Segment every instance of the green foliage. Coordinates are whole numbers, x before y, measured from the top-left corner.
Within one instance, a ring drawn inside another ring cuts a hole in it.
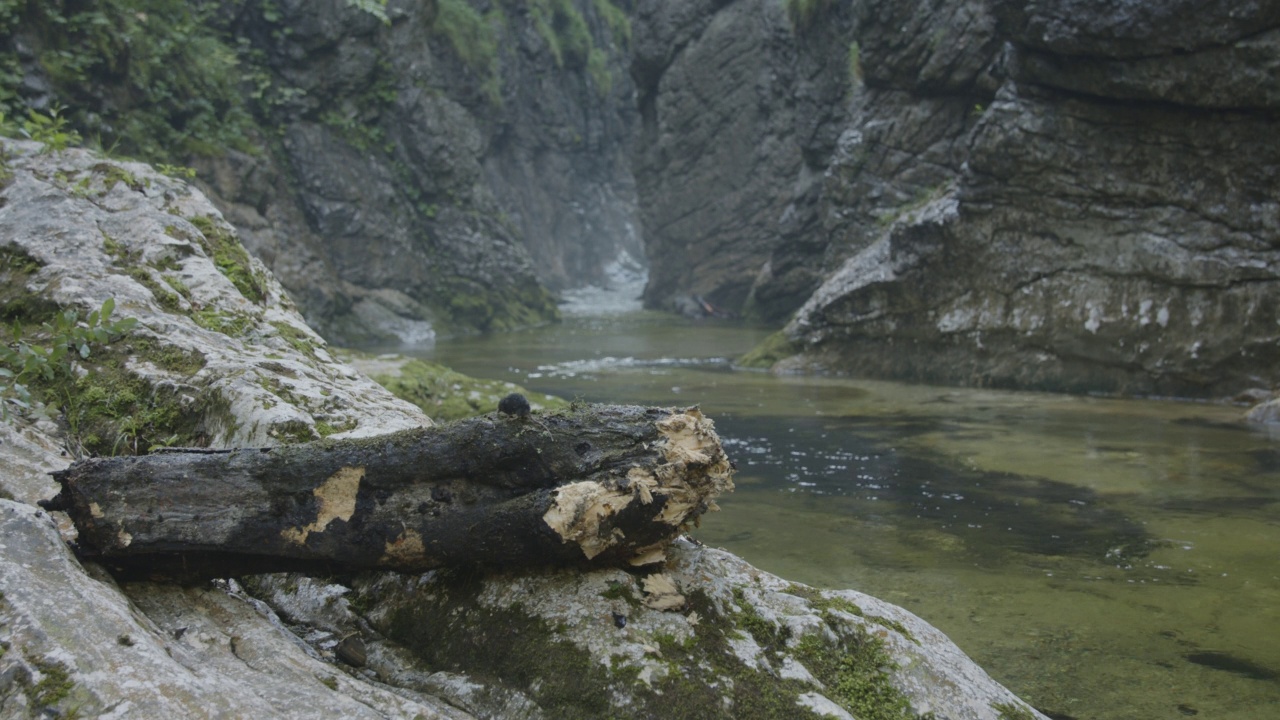
[[[594,44],[585,19],[570,0],[529,0],[529,12],[535,28],[546,42],[558,66],[584,67],[588,59],[588,55]]]
[[[498,57],[498,37],[494,26],[502,17],[500,11],[495,11],[484,17],[464,0],[437,0],[437,13],[432,24],[432,32],[447,39],[458,56],[481,80],[483,91],[493,104],[500,105],[500,71]]]
[[[93,347],[117,341],[135,327],[138,320],[131,318],[111,321],[115,300],[108,298],[101,306],[82,320],[74,309],[56,313],[51,321],[44,322],[34,337],[29,337],[20,321],[15,319],[11,327],[12,341],[0,347],[0,397],[4,402],[0,409],[6,418],[10,403],[24,410],[29,410],[40,401],[32,393],[31,385],[38,382],[44,387],[55,392],[75,383],[75,363],[90,358]]]
[[[593,0],[593,5],[597,14],[608,26],[612,32],[614,41],[619,49],[629,49],[632,35],[630,19],[624,11],[616,6],[611,0]]]
[[[794,30],[798,32],[807,30],[814,26],[817,20],[821,19],[826,12],[836,5],[835,0],[785,0],[785,9]]]
[[[343,98],[338,107],[331,107],[322,112],[319,117],[320,121],[338,133],[347,143],[364,152],[380,149],[390,155],[395,146],[388,141],[384,130],[376,124],[377,116],[395,101],[397,96],[394,71],[389,62],[382,58],[377,64],[376,76],[365,91],[353,98]]]
[[[860,47],[857,41],[852,41],[849,46],[848,55],[848,73],[851,83],[855,85],[861,85],[864,80],[864,75],[861,63],[860,54]]]
[[[25,137],[45,145],[41,152],[60,152],[70,146],[79,144],[82,138],[78,132],[68,126],[68,121],[62,113],[63,109],[55,106],[49,110],[47,114],[42,114],[34,110],[28,110],[28,118],[22,122],[20,132]]]
[[[66,112],[67,127],[56,130],[70,137],[70,127],[102,144],[117,145],[125,152],[156,160],[189,153],[214,154],[229,146],[249,149],[247,136],[252,124],[237,87],[240,76],[236,52],[205,22],[217,3],[189,3],[182,0],[97,0],[93,2],[29,2],[0,0],[0,35],[22,37],[36,52],[37,60],[61,100],[74,110]],[[22,73],[15,49],[0,51],[0,109],[13,114],[23,109],[15,91]]]
[[[530,17],[535,29],[546,43],[558,67],[585,68],[600,95],[606,95],[611,91],[614,81],[609,66],[609,54],[605,49],[596,45],[586,19],[571,0],[531,0],[528,4]],[[592,0],[595,13],[610,29],[615,45],[624,50],[630,46],[631,30],[629,17],[609,0]]]
[[[346,0],[347,5],[358,9],[368,13],[379,19],[385,24],[390,25],[390,20],[386,11],[387,0]]]
[[[604,97],[611,91],[613,84],[613,77],[608,65],[608,56],[605,51],[597,47],[592,47],[588,53],[587,62],[587,70],[594,83],[599,94]]]
[[[385,134],[380,127],[362,122],[354,113],[346,113],[335,110],[328,110],[320,114],[320,121],[334,130],[350,145],[364,152],[384,146],[386,142]]]
[[[168,163],[159,163],[154,166],[161,173],[174,178],[188,180],[194,179],[197,173],[195,169],[190,167],[167,164]]]

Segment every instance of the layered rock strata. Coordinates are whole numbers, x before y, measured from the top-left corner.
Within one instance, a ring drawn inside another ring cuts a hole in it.
[[[1275,385],[1280,334],[1275,307],[1280,267],[1280,149],[1267,132],[1280,115],[1276,63],[1280,22],[1271,4],[1078,2],[788,3],[789,19],[745,1],[701,4],[683,14],[659,12],[662,3],[639,3],[637,38],[653,38],[655,49],[638,43],[636,64],[644,130],[653,140],[636,162],[654,271],[647,299],[658,306],[691,294],[767,319],[789,317],[784,353],[799,353],[778,369],[818,369],[919,381],[1089,392],[1224,397]],[[810,95],[802,67],[836,68],[839,59],[850,91],[825,95],[838,107],[816,133],[776,131],[777,118],[798,117],[797,101]],[[664,150],[698,134],[726,141],[704,154]],[[736,45],[759,46],[735,61],[717,31],[732,26]],[[736,132],[738,125],[759,116],[776,119],[769,131]],[[683,211],[652,189],[682,184]],[[725,81],[715,95],[698,90],[718,77]],[[772,78],[786,78],[785,91],[768,93]],[[722,53],[732,73],[706,59]],[[724,271],[731,247],[741,251]]]

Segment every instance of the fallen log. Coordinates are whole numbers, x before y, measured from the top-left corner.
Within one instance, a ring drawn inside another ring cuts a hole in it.
[[[714,497],[732,489],[731,468],[711,422],[698,410],[579,404],[567,411],[537,415],[496,413],[439,427],[416,429],[383,436],[256,449],[217,450],[181,449],[146,456],[86,459],[54,474],[62,489],[45,507],[66,510],[78,530],[77,552],[127,576],[209,577],[287,570],[344,570],[378,568],[411,571],[458,565],[508,566],[582,561],[642,564],[661,560],[663,546],[714,506]]]

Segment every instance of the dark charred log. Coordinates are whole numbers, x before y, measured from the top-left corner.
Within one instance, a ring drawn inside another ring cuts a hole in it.
[[[731,469],[710,421],[697,410],[579,405],[565,412],[531,416],[493,414],[443,426],[362,439],[328,440],[309,444],[218,452],[175,450],[147,456],[88,459],[54,475],[63,490],[49,505],[67,511],[79,531],[78,552],[128,576],[214,577],[282,570],[339,571],[377,568],[410,571],[457,565],[499,566],[596,562],[641,564],[658,560],[665,543],[714,505],[715,496],[732,488]]]

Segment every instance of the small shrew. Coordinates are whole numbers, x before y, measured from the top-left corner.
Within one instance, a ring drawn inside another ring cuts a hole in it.
[[[498,410],[501,414],[522,418],[529,417],[531,410],[530,402],[520,393],[512,393],[502,399],[498,405]]]

